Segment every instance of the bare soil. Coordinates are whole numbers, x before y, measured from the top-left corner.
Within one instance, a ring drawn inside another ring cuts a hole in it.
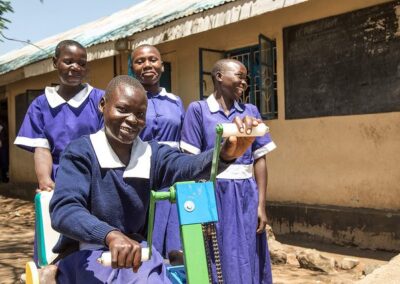
[[[284,265],[273,265],[273,272],[274,283],[278,284],[287,283],[293,284],[306,283],[330,283],[341,284],[353,283],[362,278],[362,271],[365,265],[372,264],[382,265],[388,262],[395,254],[375,251],[362,251],[349,247],[349,248],[332,245],[325,245],[306,242],[299,243],[298,241],[289,239],[283,240],[277,239],[285,245],[285,249],[288,253],[288,263]],[[33,258],[34,210],[33,203],[18,199],[0,196],[0,283],[19,283],[20,276],[24,271],[25,263]],[[344,257],[353,257],[360,260],[360,265],[351,270],[342,270],[338,269],[338,273],[328,274],[300,268],[295,256],[296,251],[304,249],[305,248],[317,248],[323,255],[334,257],[338,262]]]

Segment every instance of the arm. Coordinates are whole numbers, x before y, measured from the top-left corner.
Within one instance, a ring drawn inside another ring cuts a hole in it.
[[[36,175],[38,182],[38,187],[37,192],[44,191],[50,191],[54,189],[54,183],[52,179],[51,180],[52,166],[53,160],[49,149],[45,148],[37,147],[34,153],[34,162]]]
[[[268,175],[266,161],[266,156],[264,155],[255,161],[254,166],[255,178],[258,188],[259,195],[258,210],[258,224],[257,233],[261,233],[264,232],[267,221],[267,217],[265,208],[266,204],[266,196],[268,179]]]
[[[197,155],[193,155],[183,154],[165,147],[161,147],[155,157],[155,171],[152,176],[155,177],[160,177],[161,180],[157,181],[152,187],[156,188],[168,187],[176,182],[187,180],[200,179],[209,179],[210,175],[212,160],[212,149],[201,153]],[[227,168],[236,159],[242,156],[255,140],[255,137],[241,137],[231,136],[226,139],[222,145],[219,157],[220,159],[218,172],[221,172]],[[240,132],[244,132],[258,125],[259,121],[251,117],[246,117],[242,120],[238,117],[235,118],[235,122]]]
[[[69,145],[61,157],[60,164],[57,175],[54,193],[50,203],[50,210],[52,226],[55,230],[68,237],[79,242],[84,242],[94,244],[105,245],[105,240],[108,233],[118,229],[92,215],[90,211],[91,202],[90,198],[93,179],[92,174],[92,165],[97,163],[84,154],[79,151],[86,152],[88,148],[87,144],[81,143],[83,140],[79,139]]]

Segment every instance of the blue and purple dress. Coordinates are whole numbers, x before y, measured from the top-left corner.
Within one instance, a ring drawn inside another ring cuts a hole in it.
[[[257,137],[251,148],[249,148],[243,156],[239,158],[223,172],[217,176],[217,183],[216,192],[219,221],[217,225],[217,234],[221,256],[223,274],[225,283],[236,284],[245,284],[272,283],[270,259],[266,237],[266,233],[256,234],[258,222],[258,188],[253,173],[253,165],[255,160],[265,155],[277,147],[268,133],[262,137]],[[247,115],[252,117],[261,118],[256,106],[249,104],[242,104],[235,101],[228,116],[222,110],[214,96],[210,95],[206,100],[191,103],[187,110],[182,130],[181,149],[191,153],[196,154],[206,151],[214,147],[216,133],[215,128],[218,123],[230,123],[238,115],[241,119]]]
[[[36,147],[49,148],[53,159],[52,178],[54,180],[57,170],[59,162],[60,154],[71,141],[84,135],[94,133],[103,127],[103,118],[98,108],[100,100],[104,94],[103,90],[94,88],[86,83],[85,87],[77,94],[68,101],[66,101],[57,93],[58,87],[46,87],[45,92],[34,100],[29,107],[14,144],[33,153]]]
[[[61,153],[71,141],[85,135],[94,133],[103,127],[103,117],[98,108],[100,101],[104,94],[103,90],[94,88],[86,83],[83,89],[68,101],[65,101],[57,92],[59,87],[46,87],[44,94],[37,97],[30,105],[15,141],[14,144],[33,153],[37,147],[45,148],[49,149],[52,156],[53,163],[52,168],[52,179],[54,182],[58,166]],[[37,265],[37,257],[36,231],[35,229],[34,250],[34,260]]]
[[[141,234],[146,228],[146,214],[148,210],[150,195],[150,189],[166,188],[176,182],[196,178],[204,178],[209,175],[212,162],[212,151],[208,151],[199,155],[188,155],[166,145],[162,145],[154,141],[144,143],[139,137],[134,141],[129,162],[127,166],[122,163],[109,144],[104,131],[102,130],[89,136],[84,136],[70,143],[62,155],[56,180],[54,194],[50,204],[51,219],[53,228],[62,234],[53,252],[60,253],[71,247],[79,247],[79,249],[65,257],[58,262],[57,283],[83,283],[87,284],[108,283],[130,284],[135,283],[148,283],[153,284],[170,283],[166,276],[166,272],[161,255],[154,248],[151,260],[143,262],[137,273],[133,273],[132,269],[113,269],[109,267],[104,267],[96,261],[106,249],[105,239],[108,233],[114,230],[118,230],[128,236]],[[220,161],[220,171],[225,169],[230,165]],[[142,246],[146,245],[143,241]]]
[[[154,140],[162,144],[166,144],[174,148],[179,149],[179,145],[181,129],[184,117],[184,108],[181,99],[177,96],[167,92],[163,87],[158,94],[147,93],[148,100],[148,104],[146,116],[146,126],[139,135],[143,141],[149,141]],[[180,250],[181,246],[179,226],[179,222],[177,214],[176,204],[172,204],[168,201],[160,201],[156,203],[154,230],[153,233],[153,245],[165,258],[171,250]],[[167,188],[162,190],[169,190]]]

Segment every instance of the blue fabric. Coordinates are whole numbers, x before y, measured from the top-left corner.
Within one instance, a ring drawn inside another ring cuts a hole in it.
[[[155,140],[159,142],[179,142],[181,129],[184,117],[184,111],[183,104],[180,98],[163,90],[157,94],[152,94],[148,93],[148,105],[146,115],[146,126],[139,135],[143,141],[148,141]]]
[[[60,284],[69,284],[73,283],[92,284],[110,283],[117,284],[134,284],[147,283],[151,284],[170,283],[170,282],[166,275],[166,269],[160,254],[153,247],[152,254],[152,258],[145,262],[143,262],[137,273],[134,273],[132,269],[113,269],[110,267],[105,267],[97,262],[97,259],[101,257],[103,250],[96,250],[92,251],[88,250],[84,250],[75,252],[58,262],[57,283]]]
[[[156,94],[147,93],[148,105],[146,116],[146,126],[139,136],[145,141],[155,140],[159,142],[180,142],[180,137],[181,129],[184,117],[184,108],[181,99],[173,94],[168,93],[163,88],[160,93]],[[182,247],[180,237],[179,223],[176,205],[166,201],[160,201],[156,203],[155,210],[154,228],[153,235],[153,244],[156,248],[164,257],[168,257],[168,253],[172,250],[181,250]],[[163,191],[168,191],[168,188],[164,188]]]
[[[104,94],[103,90],[94,88],[84,102],[77,108],[72,107],[68,104],[64,103],[54,108],[51,108],[44,93],[34,100],[29,107],[26,115],[19,131],[18,137],[22,137],[34,139],[48,139],[51,154],[53,159],[53,166],[52,177],[54,181],[59,162],[60,154],[71,141],[85,135],[97,132],[103,127],[103,118],[98,108],[100,100]],[[17,145],[20,147],[34,153],[35,145]]]
[[[243,284],[272,283],[269,253],[266,241],[266,234],[256,234],[258,222],[258,189],[254,178],[247,179],[217,179],[216,188],[216,195],[219,220],[217,224],[217,234],[221,257],[223,273],[225,283],[236,284]],[[228,116],[220,109],[212,113],[206,101],[190,103],[186,113],[182,131],[182,141],[203,152],[213,148],[215,141],[215,128],[217,124],[231,122],[237,116],[242,118],[247,115],[260,118],[260,114],[254,105],[248,104],[239,104],[239,108],[232,107]],[[257,137],[251,148],[241,157],[236,160],[235,164],[252,164],[254,160],[252,153],[258,149],[272,142],[270,134],[261,137]]]

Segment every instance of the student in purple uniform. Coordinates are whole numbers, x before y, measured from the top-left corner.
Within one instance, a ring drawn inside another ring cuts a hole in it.
[[[83,135],[93,133],[102,128],[103,123],[102,116],[98,109],[98,104],[105,91],[94,88],[88,84],[82,83],[87,73],[87,56],[85,48],[77,42],[72,40],[64,40],[57,45],[53,59],[53,66],[58,72],[60,84],[56,87],[46,87],[45,92],[34,100],[29,107],[14,144],[26,150],[34,152],[34,158],[35,170],[38,183],[38,191],[44,190],[51,191],[54,187],[54,180],[58,167],[60,155],[69,142]]]
[[[61,253],[74,244],[81,248],[58,261],[57,283],[170,283],[166,276],[163,261],[159,253],[154,248],[152,258],[148,261],[141,263],[141,246],[145,246],[139,235],[144,229],[149,202],[150,189],[164,188],[180,180],[209,177],[212,161],[212,150],[195,156],[185,154],[167,145],[163,145],[153,141],[145,142],[140,139],[139,134],[146,124],[146,110],[148,102],[145,90],[137,80],[128,76],[118,76],[109,83],[105,96],[101,101],[100,108],[104,116],[104,129],[89,136],[84,136],[70,143],[62,155],[56,181],[55,191],[50,204],[52,226],[63,235],[53,251]],[[236,158],[241,156],[254,141],[252,137],[229,137],[223,145],[220,155],[220,171],[226,169]],[[258,121],[250,116],[242,120],[236,117],[235,123],[242,132],[258,125]],[[112,257],[112,267],[104,267],[96,261],[104,250],[110,250]]]
[[[38,185],[37,192],[44,191],[50,191],[54,189],[54,182],[61,153],[71,141],[83,135],[94,133],[103,127],[103,119],[98,107],[100,101],[105,91],[94,88],[88,84],[84,84],[83,81],[87,73],[87,56],[86,49],[78,42],[71,40],[64,40],[57,44],[53,61],[53,66],[57,70],[59,79],[59,87],[46,87],[45,92],[34,100],[29,107],[14,144],[26,150],[34,152],[34,164]],[[56,269],[52,264],[43,269],[40,276],[44,279],[51,278]],[[34,259],[36,264],[38,259],[37,252],[36,237],[35,233],[34,252]]]
[[[162,144],[166,144],[172,147],[179,149],[179,145],[181,129],[184,117],[184,109],[183,104],[180,98],[172,93],[168,93],[164,88],[160,87],[160,77],[164,70],[163,64],[160,53],[157,48],[151,45],[141,45],[132,51],[132,70],[136,77],[141,83],[147,92],[148,104],[146,118],[146,125],[140,134],[141,140],[146,141],[155,140]],[[156,204],[153,244],[164,257],[170,256],[170,261],[175,264],[180,262],[180,253],[181,247],[179,225],[177,213],[176,204],[172,204],[168,201],[161,201]]]
[[[225,283],[240,284],[272,283],[270,261],[266,238],[265,227],[267,219],[265,209],[265,197],[267,186],[267,172],[265,155],[276,147],[267,133],[264,137],[257,137],[251,147],[226,170],[217,176],[217,186],[216,191],[219,220],[217,224],[217,231],[222,263],[222,267]],[[223,59],[216,62],[212,70],[212,77],[214,85],[214,92],[204,101],[193,102],[189,106],[186,113],[182,131],[181,149],[190,153],[197,154],[213,148],[215,139],[215,126],[219,123],[230,122],[235,115],[240,117],[251,116],[261,118],[256,106],[249,104],[244,104],[237,102],[247,88],[246,78],[247,70],[241,62],[230,59]]]

